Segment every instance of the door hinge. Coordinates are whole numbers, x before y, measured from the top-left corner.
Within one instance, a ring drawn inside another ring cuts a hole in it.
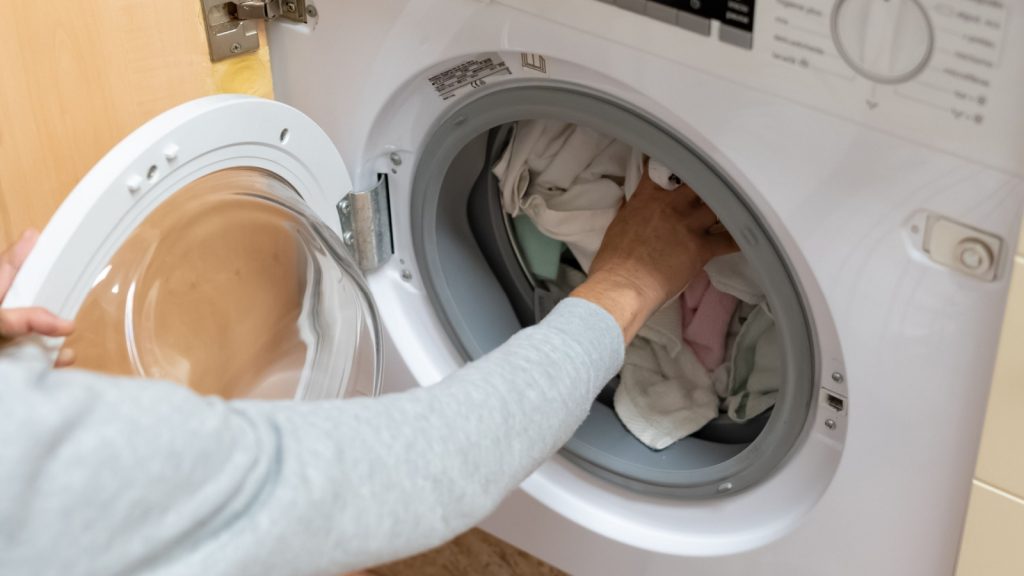
[[[272,21],[280,17],[297,22],[306,23],[309,18],[315,18],[317,14],[315,6],[305,0],[239,0],[235,1],[213,0],[201,0],[211,61],[215,62],[238,55],[256,51],[259,47],[259,42],[257,21]]]
[[[388,261],[393,253],[393,241],[388,190],[388,178],[382,174],[373,188],[359,192],[348,192],[337,205],[341,226],[343,243],[351,250],[360,268],[365,271],[376,269]]]

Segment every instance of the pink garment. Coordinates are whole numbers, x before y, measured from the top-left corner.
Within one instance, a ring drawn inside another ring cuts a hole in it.
[[[739,301],[733,296],[720,291],[712,285],[706,272],[702,272],[692,280],[680,298],[683,305],[683,340],[690,345],[701,364],[708,370],[714,370],[724,362],[727,335],[729,324]]]

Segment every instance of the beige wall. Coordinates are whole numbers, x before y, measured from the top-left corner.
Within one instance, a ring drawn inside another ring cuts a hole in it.
[[[62,0],[53,0],[37,15],[28,17],[10,12],[0,20],[0,242],[6,246],[26,227],[42,228],[69,191],[112,146],[138,126],[164,110],[197,97],[220,92],[237,92],[272,96],[267,50],[214,64],[209,61],[199,0],[157,3],[134,0],[108,0],[92,4]]]
[[[962,544],[957,576],[1019,576],[1024,574],[1024,234],[1022,236],[1014,263],[1013,277],[987,414]]]

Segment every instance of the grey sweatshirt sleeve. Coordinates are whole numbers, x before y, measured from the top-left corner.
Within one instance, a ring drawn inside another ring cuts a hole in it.
[[[621,366],[624,350],[621,332],[607,312],[586,301],[568,298],[538,325],[524,330],[495,351],[430,387],[382,397],[311,403],[232,401],[200,396],[170,383],[108,377],[79,371],[53,371],[39,365],[0,360],[0,574],[336,574],[406,556],[440,544],[484,519],[504,496],[564,443],[587,414],[593,397]]]

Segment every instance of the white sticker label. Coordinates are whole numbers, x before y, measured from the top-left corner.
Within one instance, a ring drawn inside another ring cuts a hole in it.
[[[446,101],[456,97],[463,92],[487,85],[486,78],[497,75],[508,75],[512,73],[497,53],[482,55],[445,70],[430,77],[429,80],[432,86],[441,98]]]

